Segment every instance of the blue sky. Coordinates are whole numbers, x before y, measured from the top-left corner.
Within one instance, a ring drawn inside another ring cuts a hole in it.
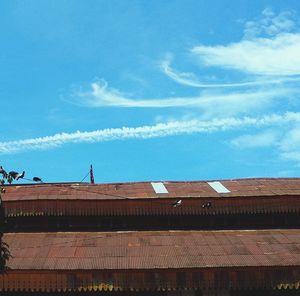
[[[26,171],[26,177],[41,176],[45,182],[81,181],[93,163],[96,183],[153,180],[197,180],[260,177],[300,177],[300,4],[298,0],[240,0],[122,1],[105,1],[27,0],[23,1],[7,0],[0,3],[0,78],[1,114],[0,163],[8,170]]]

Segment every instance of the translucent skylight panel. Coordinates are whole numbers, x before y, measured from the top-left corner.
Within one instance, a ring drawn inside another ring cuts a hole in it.
[[[156,194],[157,193],[169,193],[166,187],[165,186],[162,182],[151,182],[151,184]]]
[[[222,183],[218,181],[213,181],[215,182],[207,182],[209,186],[210,186],[218,193],[228,193],[231,191],[227,189]]]

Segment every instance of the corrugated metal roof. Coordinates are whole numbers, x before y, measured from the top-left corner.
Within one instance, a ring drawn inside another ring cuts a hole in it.
[[[7,216],[55,215],[110,215],[196,215],[219,214],[250,213],[279,213],[300,212],[300,178],[288,179],[253,179],[223,180],[222,184],[231,192],[223,193],[218,193],[205,181],[181,182],[164,182],[169,193],[155,193],[151,182],[103,184],[76,184],[72,183],[62,184],[11,185],[6,186],[6,192],[2,197],[5,203],[5,211]],[[171,199],[182,199],[181,205],[173,208]],[[204,206],[209,203],[209,207]]]
[[[220,182],[231,192],[223,193],[218,193],[209,185],[207,181],[173,182],[166,181],[162,183],[168,188],[168,193],[155,193],[150,182],[115,183],[103,184],[68,183],[23,185],[6,185],[6,192],[3,196],[4,201],[37,200],[47,200],[51,199],[60,200],[71,200],[69,199],[90,200],[123,199],[125,198],[136,199],[167,197],[174,198],[197,197],[209,198],[227,196],[225,197],[274,196],[280,196],[293,195],[300,196],[300,178],[259,178],[257,179],[240,179],[232,180],[210,181],[213,182]]]
[[[125,269],[188,268],[225,267],[252,266],[300,266],[300,230],[271,230],[245,231],[172,231],[108,232],[40,233],[8,233],[4,235],[4,239],[10,246],[12,257],[8,265],[11,270],[67,270],[82,269],[86,270]]]
[[[278,196],[275,195],[262,197],[258,196],[253,197],[249,196],[245,197],[226,197],[220,198],[216,197],[212,198],[198,197],[200,198],[193,197],[182,199],[181,205],[177,207],[172,207],[171,197],[151,199],[136,199],[88,200],[82,199],[70,200],[54,199],[48,200],[42,199],[22,200],[16,201],[6,200],[5,205],[5,215],[10,217],[17,216],[69,215],[82,216],[97,216],[146,215],[207,215],[245,213],[283,213],[300,212],[300,199],[298,195]],[[205,207],[205,205],[209,203],[211,207]]]

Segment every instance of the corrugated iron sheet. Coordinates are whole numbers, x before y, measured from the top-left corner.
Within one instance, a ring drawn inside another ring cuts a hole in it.
[[[171,205],[172,203],[171,198],[161,199],[140,199],[106,200],[81,200],[77,199],[73,200],[47,200],[41,199],[5,201],[4,203],[6,216],[10,217],[19,216],[59,216],[64,215],[87,216],[113,216],[132,215],[136,216],[157,215],[205,215],[246,213],[285,213],[300,212],[300,197],[296,196],[271,196],[269,197],[257,197],[213,198],[185,198],[180,206],[175,208]],[[202,207],[208,202],[212,205],[208,208]]]
[[[247,266],[300,266],[300,230],[260,230],[258,231],[185,231],[129,232],[51,233],[50,237],[48,233],[9,233],[4,235],[4,239],[10,246],[11,253],[13,257],[9,262],[9,267],[13,270],[72,270],[76,269],[95,270],[143,269],[188,268]],[[284,241],[277,240],[279,236],[285,237]]]
[[[43,272],[36,271],[28,272],[13,272],[11,271],[4,275],[0,275],[0,291],[37,292],[48,292],[97,291],[153,291],[167,291],[210,290],[214,290],[214,294],[220,294],[217,292],[232,289],[265,289],[266,294],[268,290],[283,289],[299,289],[300,285],[299,277],[300,273],[300,269],[283,269],[271,270],[265,269],[255,270],[247,268],[241,269],[228,270],[224,269],[216,270],[189,270],[177,272],[173,270],[167,270],[160,272],[135,271],[127,272],[124,271],[115,273],[79,271],[66,273],[66,272],[45,271]]]
[[[185,182],[163,182],[170,193],[159,194],[155,193],[150,182],[105,184],[47,184],[25,185],[6,185],[6,192],[3,197],[7,216],[72,215],[78,215],[82,216],[89,215],[115,216],[122,215],[199,215],[246,213],[279,213],[300,212],[300,178],[294,179],[259,179],[225,180],[221,182],[231,191],[225,194],[217,193],[205,181]],[[171,204],[174,198],[181,198],[183,202],[179,207],[173,208]],[[209,208],[202,206],[209,202],[212,204]]]
[[[277,178],[261,179],[248,179],[224,180],[220,181],[230,192],[225,194],[218,193],[209,186],[207,181],[177,182],[163,182],[169,193],[155,193],[150,182],[115,183],[105,184],[82,184],[66,183],[23,185],[6,185],[6,193],[3,197],[4,201],[37,200],[75,200],[97,200],[116,199],[118,200],[126,198],[133,199],[168,197],[172,198],[197,197],[205,198],[222,197],[244,197],[248,196],[252,197],[271,196],[285,196],[289,195],[300,196],[300,178]]]

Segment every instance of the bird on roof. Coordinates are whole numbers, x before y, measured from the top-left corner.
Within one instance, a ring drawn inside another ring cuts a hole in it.
[[[10,176],[14,179],[16,179],[19,174],[18,172],[14,171],[10,171],[8,175]]]
[[[213,205],[212,204],[211,202],[208,202],[204,204],[203,203],[202,208],[209,208]]]
[[[18,180],[24,178],[25,174],[25,171],[21,172],[23,173],[17,175],[15,179]]]
[[[3,177],[7,177],[7,172],[2,168],[4,167],[0,166],[0,174],[4,175],[3,176]]]
[[[177,200],[174,202],[172,204],[173,207],[177,207],[181,205],[182,204],[182,200],[180,199],[181,200]]]
[[[42,182],[42,179],[38,177],[34,177],[31,179],[35,182]]]

